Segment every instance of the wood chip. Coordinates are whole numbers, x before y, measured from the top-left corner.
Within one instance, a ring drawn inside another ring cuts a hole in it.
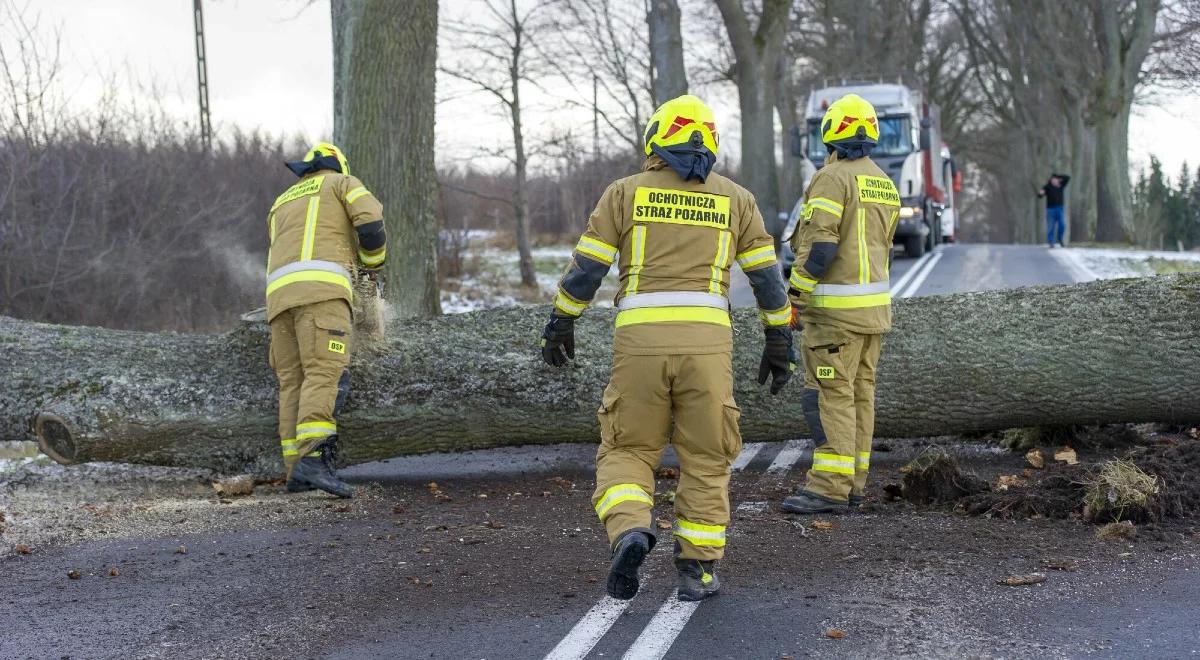
[[[69,579],[76,580],[81,579],[82,575],[79,570],[71,569],[73,570],[69,570],[67,574]]]
[[[1013,475],[1001,475],[998,479],[996,486],[996,490],[1002,491],[1007,490],[1012,487],[1022,487],[1028,484],[1023,478]]]
[[[833,523],[828,521],[822,520],[813,520],[810,524],[813,529],[822,530],[832,530],[834,527]]]
[[[220,479],[212,482],[212,485],[217,495],[223,497],[245,496],[253,493],[255,485],[253,477],[249,475],[238,475],[236,476]]]
[[[830,628],[825,630],[824,635],[826,638],[833,639],[843,639],[845,636],[845,632],[839,629],[835,628]]]
[[[111,567],[108,571],[108,577],[116,577],[120,575],[120,572],[117,567]]]
[[[659,529],[666,530],[672,529],[673,525],[668,519],[664,518],[658,518],[656,521],[656,525]]]
[[[175,549],[174,554],[188,554],[188,549],[186,545],[180,545]]]
[[[33,551],[31,547],[25,544],[17,544],[14,546],[14,550],[17,554],[26,555],[32,554]]]
[[[1039,449],[1035,448],[1029,451],[1025,456],[1026,460],[1033,468],[1040,469],[1044,468],[1045,462],[1045,457]]]
[[[1075,465],[1079,463],[1075,450],[1069,447],[1065,447],[1054,453],[1054,460],[1065,463],[1068,465]]]
[[[1032,573],[1026,575],[1010,576],[997,581],[998,584],[1006,586],[1022,586],[1038,584],[1047,581],[1046,575],[1042,573]]]

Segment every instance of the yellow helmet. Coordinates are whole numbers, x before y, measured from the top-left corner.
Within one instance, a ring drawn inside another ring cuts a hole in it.
[[[307,163],[319,158],[332,156],[337,160],[342,174],[350,175],[347,158],[337,146],[327,142],[319,142],[310,149],[302,160]]]
[[[828,144],[837,144],[850,141],[877,144],[879,137],[878,122],[876,112],[871,103],[856,94],[847,94],[830,105],[824,115],[821,126],[823,143]]]
[[[712,110],[696,96],[684,95],[661,104],[648,121],[644,136],[644,151],[647,156],[652,155],[652,146],[664,148],[691,143],[700,146],[692,137],[698,134],[703,145],[715,156],[718,152],[719,136]]]

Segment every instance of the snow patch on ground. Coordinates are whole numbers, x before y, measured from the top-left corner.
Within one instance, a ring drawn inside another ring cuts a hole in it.
[[[1065,267],[1072,272],[1077,281],[1090,281],[1100,279],[1111,279],[1152,276],[1171,272],[1200,271],[1200,252],[1177,252],[1073,247],[1052,250],[1053,256]]]

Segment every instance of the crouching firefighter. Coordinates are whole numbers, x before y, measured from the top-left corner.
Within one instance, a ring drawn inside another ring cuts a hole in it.
[[[268,320],[271,328],[270,361],[279,381],[279,432],[289,493],[316,488],[347,499],[354,491],[337,477],[333,468],[338,439],[335,415],[350,386],[348,368],[352,346],[352,273],[358,267],[374,272],[385,263],[385,235],[381,203],[350,173],[346,158],[335,145],[320,142],[299,161],[286,164],[300,179],[276,199],[267,218],[270,243],[266,292]]]
[[[662,104],[651,118],[645,132],[645,160],[641,173],[609,184],[592,214],[563,278],[541,343],[544,360],[561,367],[574,357],[574,323],[594,297],[612,263],[619,263],[612,373],[598,411],[602,440],[597,455],[597,484],[592,503],[607,532],[612,554],[606,591],[617,599],[631,599],[639,589],[638,568],[657,541],[652,524],[656,469],[668,441],[674,445],[682,467],[675,500],[674,544],[680,599],[696,601],[718,593],[715,564],[724,554],[729,516],[728,487],[731,463],[740,451],[739,410],[733,397],[732,334],[728,294],[730,265],[736,261],[752,282],[766,336],[758,382],[771,378],[771,393],[777,393],[788,382],[796,361],[791,350],[790,309],[772,243],[752,194],[712,170],[718,151],[718,132],[712,112],[700,99],[687,94]]]
[[[882,335],[891,329],[889,258],[901,201],[892,180],[868,157],[880,137],[875,110],[865,99],[851,93],[830,105],[820,126],[829,154],[823,167],[814,175],[806,193],[802,224],[790,240],[797,257],[789,281],[789,296],[793,306],[794,328],[803,328],[802,355],[805,368],[805,385],[801,397],[803,414],[814,439],[813,461],[804,487],[783,501],[782,510],[794,513],[822,513],[863,504],[874,429],[875,376]]]

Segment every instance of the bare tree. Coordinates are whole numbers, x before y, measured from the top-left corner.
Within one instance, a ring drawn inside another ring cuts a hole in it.
[[[518,6],[517,0],[481,0],[474,5],[479,8],[478,17],[445,22],[446,30],[456,39],[460,57],[455,61],[438,67],[443,73],[468,84],[475,90],[486,94],[499,102],[510,125],[513,142],[511,152],[495,149],[489,155],[502,157],[511,163],[515,175],[510,206],[514,214],[521,284],[531,288],[537,285],[531,250],[528,192],[529,155],[522,115],[521,84],[536,84],[536,65],[532,40],[536,23],[545,5]]]
[[[659,106],[666,101],[687,93],[688,84],[684,61],[681,28],[681,12],[677,0],[648,0],[647,22],[649,26],[650,60],[652,64],[653,78],[654,103]]]
[[[331,6],[334,43],[335,95],[335,139],[348,153],[354,168],[383,203],[390,246],[385,270],[393,285],[385,290],[398,318],[440,315],[437,256],[437,183],[434,165],[434,139],[437,0],[408,0],[399,3],[382,0],[333,0]]]

